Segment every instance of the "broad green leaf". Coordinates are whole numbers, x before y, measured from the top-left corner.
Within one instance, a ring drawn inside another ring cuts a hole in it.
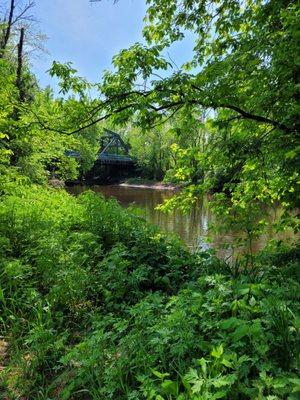
[[[211,352],[212,357],[217,358],[217,359],[221,357],[223,354],[223,346],[222,344],[217,347],[213,348],[213,350]]]

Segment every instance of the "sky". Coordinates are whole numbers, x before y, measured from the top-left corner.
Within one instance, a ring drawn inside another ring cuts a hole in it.
[[[56,90],[56,81],[46,73],[54,60],[61,62],[72,62],[79,75],[84,77],[93,82],[99,82],[103,69],[112,69],[111,64],[112,57],[122,49],[142,40],[141,34],[146,8],[145,0],[119,0],[116,4],[111,0],[104,0],[92,4],[87,0],[36,0],[36,5],[32,13],[39,21],[40,31],[48,37],[44,45],[47,50],[48,54],[41,54],[32,58],[31,63],[39,82],[42,87],[49,85]],[[179,65],[189,59],[192,51],[192,40],[188,39],[177,45],[169,52],[172,59]]]

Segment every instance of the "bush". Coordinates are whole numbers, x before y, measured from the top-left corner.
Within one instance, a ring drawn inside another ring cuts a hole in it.
[[[285,399],[296,399],[299,388],[297,377],[297,359],[299,352],[299,320],[295,315],[296,311],[295,302],[288,298],[292,287],[299,294],[299,285],[291,280],[288,286],[280,287],[276,280],[269,281],[267,273],[261,283],[254,283],[243,275],[237,281],[225,275],[209,274],[198,279],[197,284],[191,288],[181,289],[176,296],[155,293],[147,295],[142,301],[132,306],[126,319],[117,318],[112,314],[95,321],[91,334],[81,342],[73,347],[62,360],[63,364],[69,367],[69,373],[72,378],[71,383],[64,388],[63,395],[84,388],[92,388],[88,398],[161,399]]]
[[[0,360],[5,366],[0,373],[0,389],[8,399],[83,399],[154,399],[158,400],[181,399],[296,399],[299,392],[299,381],[297,377],[297,359],[299,352],[299,319],[297,315],[299,300],[299,285],[295,271],[295,250],[288,255],[287,249],[260,256],[261,269],[254,271],[233,270],[209,253],[190,254],[179,241],[167,238],[130,210],[121,209],[115,200],[106,201],[101,197],[90,192],[75,198],[64,191],[31,186],[18,190],[18,195],[3,195],[0,210],[0,277],[1,335],[8,348]]]

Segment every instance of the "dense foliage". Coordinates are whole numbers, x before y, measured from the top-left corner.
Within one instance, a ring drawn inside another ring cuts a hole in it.
[[[49,88],[42,90],[35,86],[26,88],[26,100],[20,102],[18,98],[18,91],[15,84],[16,66],[11,60],[0,58],[0,82],[1,86],[0,99],[0,192],[7,191],[9,182],[13,183],[28,180],[44,185],[49,179],[54,178],[69,180],[75,179],[80,173],[89,169],[93,164],[96,153],[98,149],[99,129],[94,126],[87,128],[84,132],[72,135],[62,135],[57,126],[62,127],[62,121],[66,121],[65,115],[74,103],[79,103],[73,97],[65,101],[63,98],[55,99],[52,92]],[[81,159],[77,160],[66,155],[66,151],[70,149],[80,151]],[[43,120],[47,120],[51,126],[51,130],[44,125]],[[34,77],[27,71],[27,78],[34,82]]]
[[[107,71],[99,87],[100,97],[97,106],[98,113],[94,120],[113,114],[114,123],[125,124],[130,119],[145,129],[157,129],[164,120],[172,123],[178,112],[190,117],[191,124],[185,126],[183,138],[188,136],[185,132],[199,132],[199,127],[204,125],[206,132],[206,145],[204,149],[194,148],[184,154],[185,161],[191,160],[183,169],[171,163],[170,167],[175,168],[175,175],[185,182],[199,183],[191,187],[187,193],[214,190],[232,196],[236,208],[251,209],[253,202],[262,201],[271,205],[280,202],[288,212],[297,205],[299,194],[299,101],[299,55],[298,36],[299,4],[289,0],[249,1],[207,1],[149,0],[143,37],[144,41],[122,51],[113,58],[114,72]],[[178,67],[167,57],[167,51],[177,41],[184,40],[186,35],[194,40],[194,49],[190,60]],[[198,128],[192,123],[196,115],[198,122]],[[290,222],[289,216],[285,213],[284,222]],[[190,150],[186,142],[181,148]],[[169,162],[169,153],[164,158]],[[143,138],[139,145],[143,148]],[[191,195],[191,201],[197,196]]]
[[[136,161],[138,167],[136,173],[148,178],[156,180],[160,180],[164,179],[169,182],[184,183],[190,182],[191,178],[195,180],[196,176],[185,176],[180,179],[176,177],[177,170],[179,169],[182,162],[181,158],[174,149],[179,148],[203,151],[204,149],[206,131],[196,115],[193,115],[189,112],[182,110],[168,122],[149,128],[138,126],[134,123],[126,125],[125,129],[120,128],[125,139],[130,144],[130,152]],[[187,160],[186,170],[193,161]]]
[[[106,201],[90,192],[74,198],[62,191],[31,187],[23,190],[21,194],[6,196],[2,201],[0,218],[1,248],[1,333],[9,342],[7,353],[7,365],[1,373],[1,391],[10,399],[145,399],[296,399],[300,390],[297,368],[299,352],[299,319],[297,315],[299,300],[297,252],[291,253],[283,248],[272,257],[270,253],[257,259],[257,269],[243,271],[240,266],[232,268],[207,253],[191,255],[178,243],[164,237],[154,227],[148,226],[130,210],[122,210],[115,201]]]
[[[105,72],[101,83],[93,86],[100,98],[91,98],[88,93],[92,85],[77,74],[71,63],[54,62],[50,75],[60,77],[60,98],[54,98],[51,89],[40,90],[23,51],[26,30],[22,23],[28,7],[15,16],[17,0],[10,0],[10,9],[0,20],[0,398],[7,400],[94,400],[98,399],[199,400],[217,399],[238,400],[297,400],[300,394],[299,365],[299,248],[276,243],[255,255],[250,244],[265,228],[263,203],[267,205],[281,203],[284,213],[278,228],[290,227],[296,232],[299,226],[291,210],[297,205],[299,177],[297,168],[298,152],[297,92],[298,88],[297,32],[298,4],[282,0],[229,1],[149,0],[144,35],[147,45],[138,43],[114,57],[114,72]],[[181,206],[185,210],[203,191],[213,193],[213,204],[223,230],[236,229],[239,233],[238,240],[247,240],[250,253],[232,265],[220,260],[210,252],[191,253],[176,239],[166,237],[139,217],[133,208],[123,209],[115,202],[87,192],[75,198],[62,189],[49,189],[48,182],[54,179],[71,180],[90,168],[95,157],[100,132],[99,123],[108,119],[110,126],[124,126],[124,137],[130,144],[144,176],[180,183],[184,188],[178,196],[165,205],[165,209]],[[192,59],[176,71],[164,55],[167,48],[182,37],[191,30],[196,43]],[[79,151],[80,159],[66,156],[68,150]]]

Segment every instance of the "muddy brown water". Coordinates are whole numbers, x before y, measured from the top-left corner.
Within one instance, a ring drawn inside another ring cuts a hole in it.
[[[231,232],[221,235],[210,232],[209,227],[212,223],[216,224],[217,220],[215,216],[208,207],[208,198],[204,197],[194,206],[188,214],[184,214],[177,209],[170,213],[164,213],[154,209],[155,207],[174,195],[174,191],[149,188],[142,188],[118,185],[99,186],[87,187],[79,185],[67,189],[70,193],[77,195],[88,189],[101,194],[106,198],[114,197],[124,207],[133,206],[138,207],[141,211],[142,216],[149,222],[158,226],[163,231],[169,233],[178,235],[185,244],[193,251],[200,249],[207,249],[211,248],[215,249],[219,257],[226,258],[233,258],[247,249],[243,247],[232,249],[232,245],[239,235],[235,232]],[[263,248],[270,239],[293,239],[292,233],[285,232],[277,235],[270,226],[266,233],[253,243],[252,247],[253,251],[257,251]],[[273,222],[281,210],[278,209],[269,209],[268,214],[269,222]]]

